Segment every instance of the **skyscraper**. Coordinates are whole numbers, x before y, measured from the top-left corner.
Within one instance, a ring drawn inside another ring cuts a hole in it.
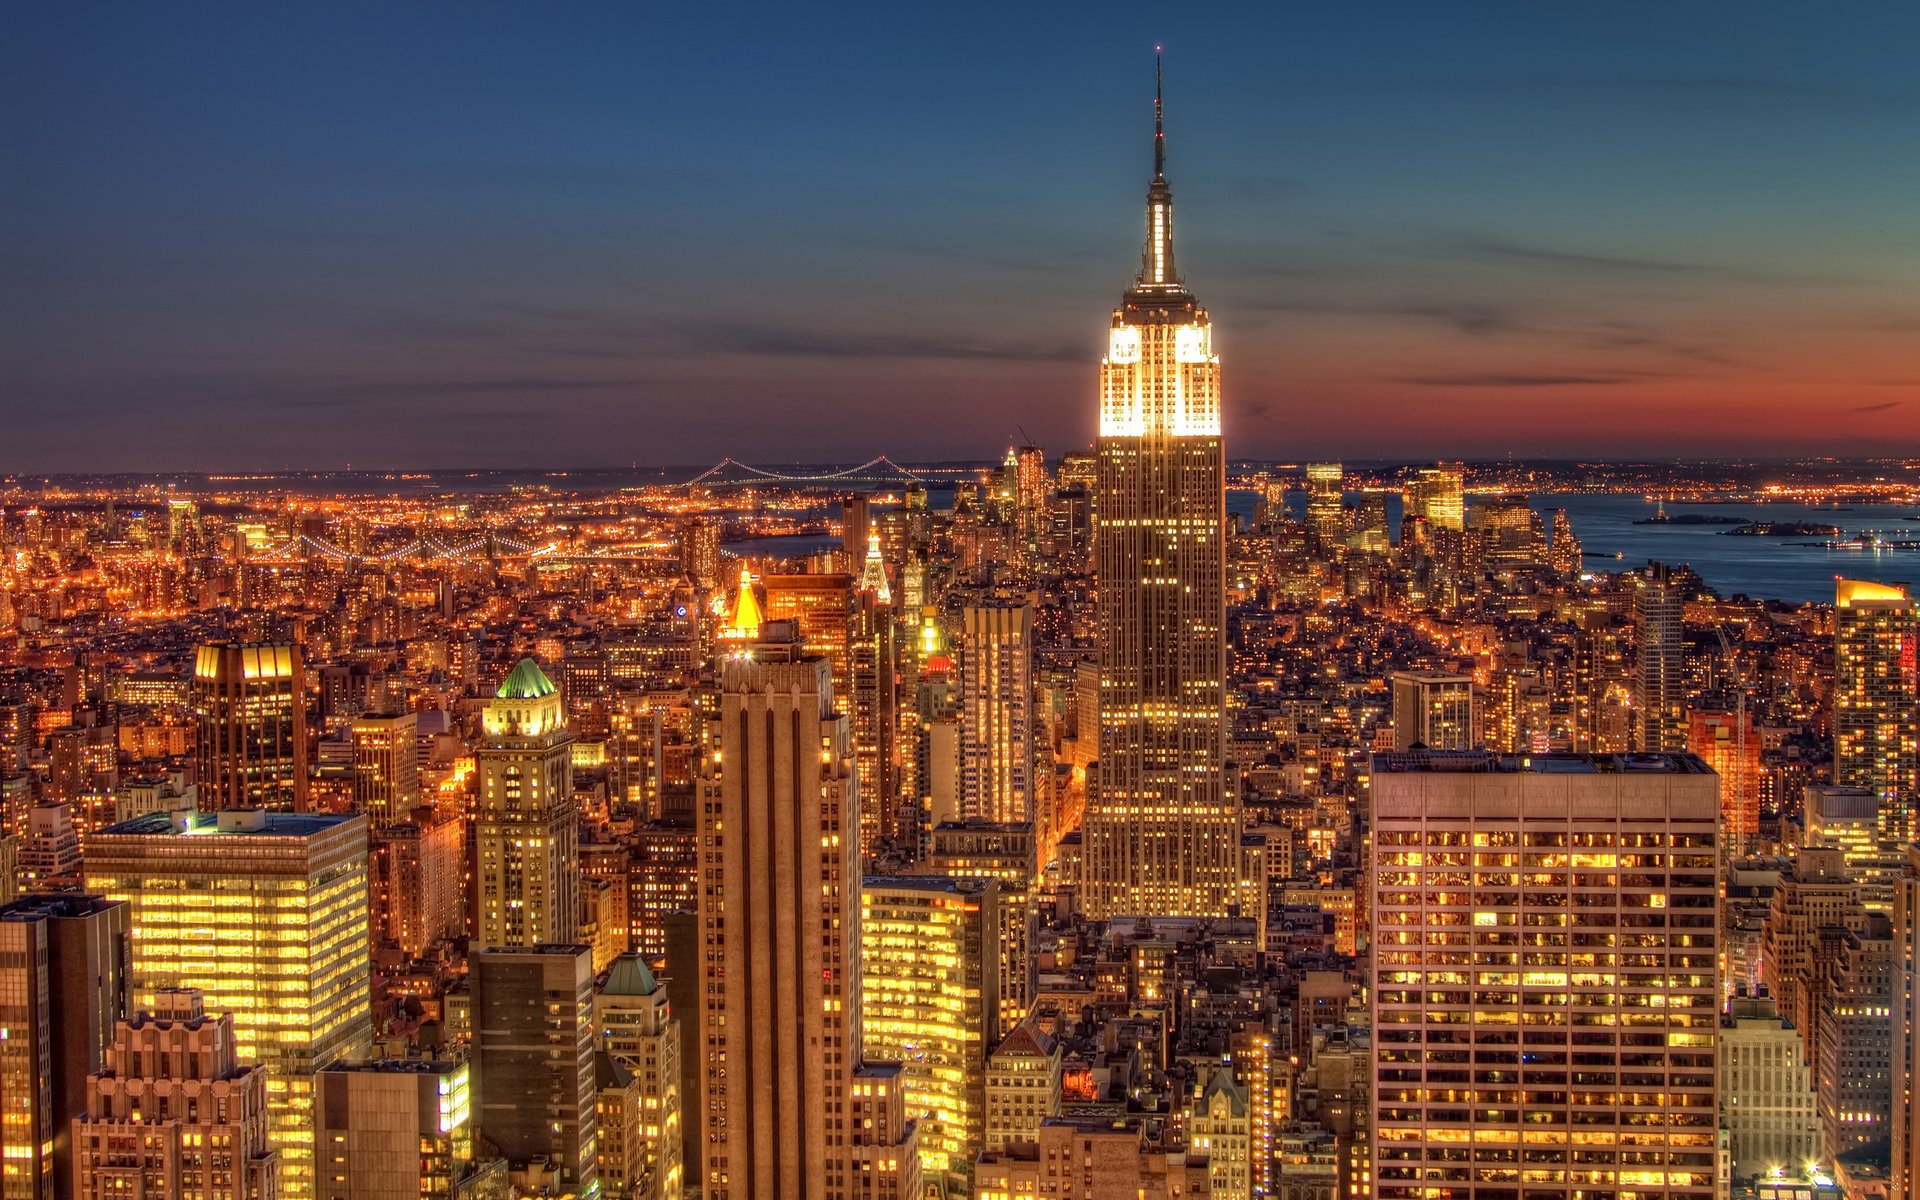
[[[1915,711],[1920,692],[1916,685],[1916,643],[1920,641],[1920,619],[1907,588],[1844,578],[1836,582],[1834,710],[1834,784],[1867,788],[1881,796],[1881,833],[1896,850],[1920,835],[1914,816],[1915,793],[1920,787],[1920,712]]]
[[[353,789],[356,808],[368,815],[371,828],[377,831],[402,820],[420,803],[417,715],[409,712],[394,714],[370,714],[357,717],[349,728],[354,760]]]
[[[857,807],[848,718],[835,709],[830,659],[804,654],[792,623],[777,621],[762,627],[767,640],[722,661],[720,711],[701,809],[700,918],[708,976],[704,1050],[708,1067],[703,1102],[705,1188],[716,1197],[772,1197],[783,1178],[816,1193],[844,1186],[845,1154],[834,1142],[857,1052]]]
[[[1339,545],[1344,532],[1344,474],[1342,464],[1337,462],[1309,463],[1306,468],[1306,522],[1324,546]]]
[[[1241,817],[1237,794],[1224,779],[1225,708],[1224,465],[1220,426],[1219,361],[1212,351],[1210,318],[1179,277],[1174,260],[1172,197],[1165,173],[1160,95],[1155,93],[1154,175],[1147,196],[1147,235],[1140,273],[1112,315],[1108,353],[1101,370],[1095,534],[1100,718],[1097,786],[1090,789],[1083,822],[1083,908],[1095,918],[1130,912],[1181,915],[1224,914],[1236,895]]]
[[[860,1061],[857,791],[848,718],[836,709],[829,661],[804,651],[792,622],[769,621],[758,640],[721,659],[718,713],[701,785],[699,917],[704,984],[702,1135],[704,1194],[712,1200],[772,1200],[776,1197],[844,1195],[852,1191],[851,1087]]]
[[[197,781],[199,802],[202,809],[257,808],[296,811],[306,808],[307,764],[304,650],[296,644],[229,644],[198,647],[191,690],[197,730]]]
[[[0,908],[0,1200],[52,1200],[73,1194],[73,1161],[69,1139],[71,1120],[86,1109],[88,1075],[99,1069],[127,1000],[127,981],[122,971],[131,927],[128,906],[94,896],[36,894]]]
[[[281,1159],[281,1200],[310,1200],[315,1196],[313,1099],[314,1074],[320,1067],[347,1057],[365,1057],[371,1046],[368,839],[365,817],[247,811],[152,813],[103,830],[89,839],[85,872],[89,889],[129,905],[132,930],[130,992],[133,1004],[148,1005],[160,990],[187,987],[203,992],[207,1008],[232,1014],[239,1055],[268,1069],[269,1133]]]
[[[1464,529],[1464,471],[1460,463],[1441,463],[1415,469],[1405,488],[1406,517],[1425,519],[1430,529],[1458,532]]]
[[[1682,597],[1665,564],[1655,563],[1638,576],[1634,607],[1638,651],[1634,700],[1639,710],[1639,750],[1653,752],[1684,749],[1686,734]]]
[[[991,879],[867,876],[861,885],[861,1019],[864,1051],[874,1059],[900,1061],[908,1111],[931,1118],[920,1131],[920,1161],[928,1179],[946,1178],[953,1194],[964,1194],[974,1158],[984,1148],[986,1059],[999,1040],[999,883]]]
[[[1374,1195],[1380,1199],[1581,1196],[1618,1186],[1644,1198],[1716,1196],[1717,780],[1692,755],[1503,757],[1478,751],[1376,754],[1373,777],[1373,955]]]
[[[1021,822],[1034,820],[1034,749],[1032,699],[1032,609],[1029,605],[1000,603],[966,605],[957,666],[961,691],[961,809],[965,819],[998,822]]]
[[[578,936],[578,817],[572,791],[572,741],[558,690],[532,658],[520,660],[488,703],[483,718],[484,742],[475,755],[480,784],[476,825],[478,864],[478,945],[493,947],[516,947],[573,942]]]
[[[683,1109],[681,1097],[682,1051],[680,1021],[672,1014],[665,989],[638,953],[621,954],[596,988],[593,1014],[599,1050],[617,1060],[638,1082],[639,1108],[634,1158],[639,1170],[629,1189],[631,1195],[678,1200],[684,1192],[684,1171],[681,1156]]]

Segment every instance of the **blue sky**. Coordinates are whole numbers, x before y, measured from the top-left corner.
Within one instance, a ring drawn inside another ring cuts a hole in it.
[[[1087,443],[1106,314],[1136,267],[1150,154],[1151,46],[1166,44],[1169,155],[1183,272],[1217,320],[1231,454],[1285,456],[1920,452],[1920,13],[1912,4],[1507,4],[966,6],[216,5],[27,5],[0,56],[0,469],[27,470],[666,463],[991,455],[1025,429],[1052,449]]]

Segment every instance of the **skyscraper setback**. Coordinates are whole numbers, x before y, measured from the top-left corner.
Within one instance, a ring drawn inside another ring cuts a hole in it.
[[[1224,463],[1220,421],[1219,361],[1212,351],[1210,318],[1180,278],[1174,260],[1172,196],[1165,172],[1161,100],[1156,87],[1154,171],[1147,198],[1147,234],[1140,273],[1112,315],[1108,353],[1101,368],[1095,533],[1100,722],[1097,778],[1084,811],[1083,904],[1096,919],[1122,913],[1202,915],[1226,913],[1237,887],[1240,809],[1224,778],[1225,570]]]

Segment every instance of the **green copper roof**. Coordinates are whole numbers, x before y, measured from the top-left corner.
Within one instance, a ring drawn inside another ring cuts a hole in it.
[[[532,657],[525,657],[517,664],[496,693],[496,697],[502,699],[533,699],[555,694],[557,688]]]
[[[648,996],[653,994],[660,986],[643,958],[638,953],[628,952],[620,955],[610,968],[604,985],[601,989],[603,994],[622,996]]]

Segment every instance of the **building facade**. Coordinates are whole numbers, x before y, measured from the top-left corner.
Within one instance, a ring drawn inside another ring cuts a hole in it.
[[[1717,1189],[1717,780],[1693,755],[1504,757],[1479,752],[1412,752],[1374,756],[1373,957],[1374,1195],[1383,1200],[1414,1200],[1440,1193],[1458,1200],[1577,1195],[1626,1187],[1642,1197],[1714,1197]]]
[[[296,644],[228,644],[199,646],[190,690],[196,723],[196,778],[201,807],[208,809],[251,808],[300,811],[307,807],[307,747],[304,650]]]

